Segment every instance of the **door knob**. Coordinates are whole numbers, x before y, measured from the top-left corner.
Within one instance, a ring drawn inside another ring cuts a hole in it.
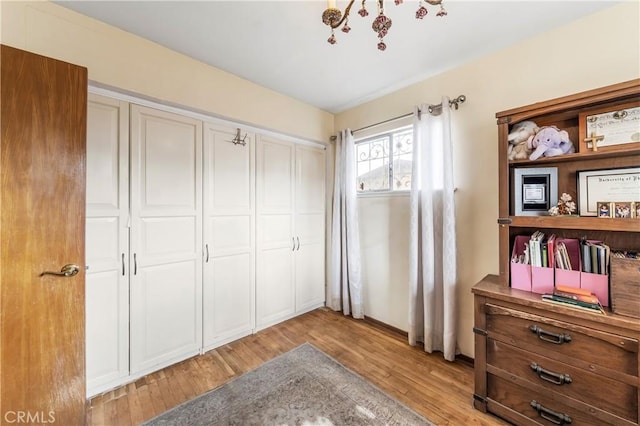
[[[79,266],[74,264],[68,264],[64,266],[63,266],[60,272],[50,271],[45,271],[40,274],[40,276],[49,275],[51,275],[69,277],[75,276],[79,271]]]

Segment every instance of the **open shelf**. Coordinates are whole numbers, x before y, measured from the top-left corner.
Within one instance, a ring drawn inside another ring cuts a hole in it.
[[[640,154],[640,148],[635,148],[633,149],[628,149],[612,151],[603,151],[566,154],[552,157],[542,157],[534,161],[526,159],[524,160],[510,160],[508,164],[511,167],[534,166],[540,164],[560,163],[571,162],[578,160],[598,160],[610,158],[618,158],[621,156],[631,156]]]
[[[640,218],[625,218],[627,219],[571,216],[510,216],[511,223],[508,226],[515,227],[538,228],[565,229],[610,231],[631,232],[640,232]]]

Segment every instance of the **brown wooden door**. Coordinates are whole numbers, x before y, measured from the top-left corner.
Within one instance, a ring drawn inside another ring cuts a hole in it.
[[[77,66],[1,45],[0,188],[0,321],[0,424],[28,423],[35,424],[51,423],[63,425],[80,425],[85,423],[85,304],[84,298],[85,218],[85,158],[87,87],[87,70]],[[81,272],[71,277],[40,275],[43,271],[60,271],[65,264],[77,264]]]

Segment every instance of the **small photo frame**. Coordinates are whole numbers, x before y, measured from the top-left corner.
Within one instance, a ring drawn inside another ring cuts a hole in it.
[[[631,218],[632,214],[633,202],[612,202],[612,217],[617,218]]]
[[[640,219],[640,201],[634,201],[636,202],[632,202],[632,207],[633,205],[632,212],[632,217],[638,219]]]
[[[606,202],[598,201],[597,204],[597,212],[598,212],[597,216],[601,218],[611,218],[613,209],[612,210],[611,202]]]

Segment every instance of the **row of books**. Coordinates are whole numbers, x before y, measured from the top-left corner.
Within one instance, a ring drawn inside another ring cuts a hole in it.
[[[599,274],[608,274],[610,261],[610,255],[611,251],[609,246],[601,242],[593,242],[585,239],[580,239],[580,245],[582,257],[581,262],[581,269],[583,272]]]
[[[597,296],[589,291],[584,289],[569,287],[567,286],[557,285],[552,293],[546,293],[541,296],[543,301],[551,303],[569,308],[597,314],[606,314],[604,309]]]
[[[535,267],[546,267],[567,270],[571,270],[604,275],[608,274],[610,259],[610,247],[604,243],[597,241],[558,238],[555,234],[546,237],[542,231],[536,231],[529,237],[522,250],[514,246],[511,263],[526,264]]]

